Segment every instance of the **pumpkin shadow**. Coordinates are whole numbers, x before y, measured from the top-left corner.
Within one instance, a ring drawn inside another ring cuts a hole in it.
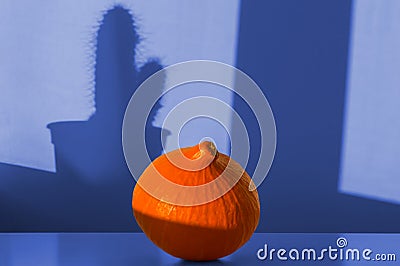
[[[181,260],[173,264],[175,266],[196,266],[205,265],[209,266],[222,265],[234,265],[229,262],[223,261],[219,259],[211,261],[195,261],[185,260]]]

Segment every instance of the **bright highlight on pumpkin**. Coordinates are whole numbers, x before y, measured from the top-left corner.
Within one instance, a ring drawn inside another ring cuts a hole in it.
[[[182,148],[160,156],[150,164],[139,179],[133,193],[132,204],[134,215],[139,225],[150,240],[163,250],[172,255],[183,259],[199,261],[214,260],[231,254],[248,241],[258,225],[260,210],[258,194],[256,190],[250,191],[248,187],[255,187],[251,179],[242,167],[230,157],[217,151],[215,145],[211,142],[206,141],[192,147]],[[195,204],[210,196],[217,199],[201,204]],[[169,182],[159,182],[161,178]],[[175,202],[187,202],[179,205]],[[152,195],[160,195],[158,199]]]

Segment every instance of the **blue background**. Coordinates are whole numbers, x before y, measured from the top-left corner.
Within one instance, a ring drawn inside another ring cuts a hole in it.
[[[251,77],[264,89],[274,113],[277,127],[278,142],[275,160],[267,179],[259,188],[262,213],[257,232],[400,232],[400,207],[394,204],[342,194],[338,190],[345,102],[352,3],[347,0],[326,1],[316,0],[277,0],[272,1],[241,2],[237,66]],[[56,151],[57,174],[6,164],[0,164],[2,191],[0,195],[0,231],[140,231],[131,212],[131,195],[134,184],[125,164],[121,148],[120,131],[124,107],[136,87],[142,80],[162,67],[156,59],[148,62],[141,68],[135,67],[134,50],[139,38],[131,15],[123,7],[114,7],[105,15],[97,37],[95,76],[96,87],[95,96],[97,111],[87,122],[61,122],[48,125]],[[248,117],[246,124],[251,134],[251,159],[247,169],[250,174],[254,171],[258,153],[259,133],[249,108],[236,96],[233,105],[242,116]],[[162,151],[159,142],[161,131],[149,123],[147,127],[149,148],[154,159]],[[119,89],[115,91],[105,90],[111,85]],[[111,175],[115,177],[110,181],[107,177]],[[89,177],[94,182],[85,182]],[[235,125],[231,131],[235,135]]]
[[[277,147],[275,159],[268,177],[259,189],[262,212],[258,232],[400,232],[400,209],[398,205],[342,194],[338,190],[346,86],[352,5],[352,1],[322,1],[314,0],[300,1],[282,0],[251,3],[242,1],[237,68],[242,69],[264,89],[275,116],[277,131]],[[247,168],[251,174],[255,166],[258,134],[253,133],[252,139],[253,156]],[[250,132],[257,132],[255,119],[249,119],[247,123]],[[240,110],[246,110],[245,105],[236,98],[235,107]]]

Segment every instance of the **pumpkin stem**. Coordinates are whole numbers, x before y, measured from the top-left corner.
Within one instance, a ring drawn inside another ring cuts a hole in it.
[[[213,142],[209,141],[205,141],[201,143],[200,142],[199,147],[200,151],[203,151],[208,152],[213,156],[215,156],[217,154],[217,150],[215,144]]]
[[[196,148],[197,152],[193,154],[194,155],[190,158],[194,160],[201,158],[200,157],[206,156],[210,156],[214,158],[217,154],[218,152],[214,143],[209,141],[206,141],[202,142],[196,146],[193,146],[193,148]]]

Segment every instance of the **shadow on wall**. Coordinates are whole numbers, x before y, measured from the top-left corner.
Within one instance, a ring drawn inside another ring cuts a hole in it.
[[[97,36],[95,75],[95,97],[96,111],[88,121],[56,122],[48,125],[55,148],[57,174],[4,164],[0,164],[0,171],[3,185],[0,189],[1,196],[0,209],[0,231],[138,231],[131,209],[131,198],[134,182],[125,162],[121,140],[123,116],[130,97],[141,82],[163,67],[155,60],[151,60],[138,70],[135,60],[135,49],[140,40],[136,30],[134,21],[128,10],[117,5],[105,14]],[[146,143],[150,143],[149,154],[152,160],[161,154],[161,129],[152,126],[151,121],[160,106],[159,102],[149,115],[146,127]],[[161,95],[163,83],[157,88]]]
[[[351,1],[345,0],[326,2],[316,0],[304,1],[283,0],[279,1],[259,1],[255,5],[242,0],[237,65],[253,78],[266,94],[274,112],[277,129],[277,148],[274,161],[267,178],[258,189],[262,208],[258,231],[279,232],[400,232],[400,205],[393,204],[343,194],[338,192],[338,184],[346,79],[347,56],[350,32]],[[260,150],[259,145],[261,137],[259,133],[257,121],[244,101],[235,96],[234,103],[235,110],[242,111],[241,116],[246,117],[245,124],[251,139],[251,154],[247,169],[250,174],[254,172]],[[232,143],[241,143],[233,124]]]

